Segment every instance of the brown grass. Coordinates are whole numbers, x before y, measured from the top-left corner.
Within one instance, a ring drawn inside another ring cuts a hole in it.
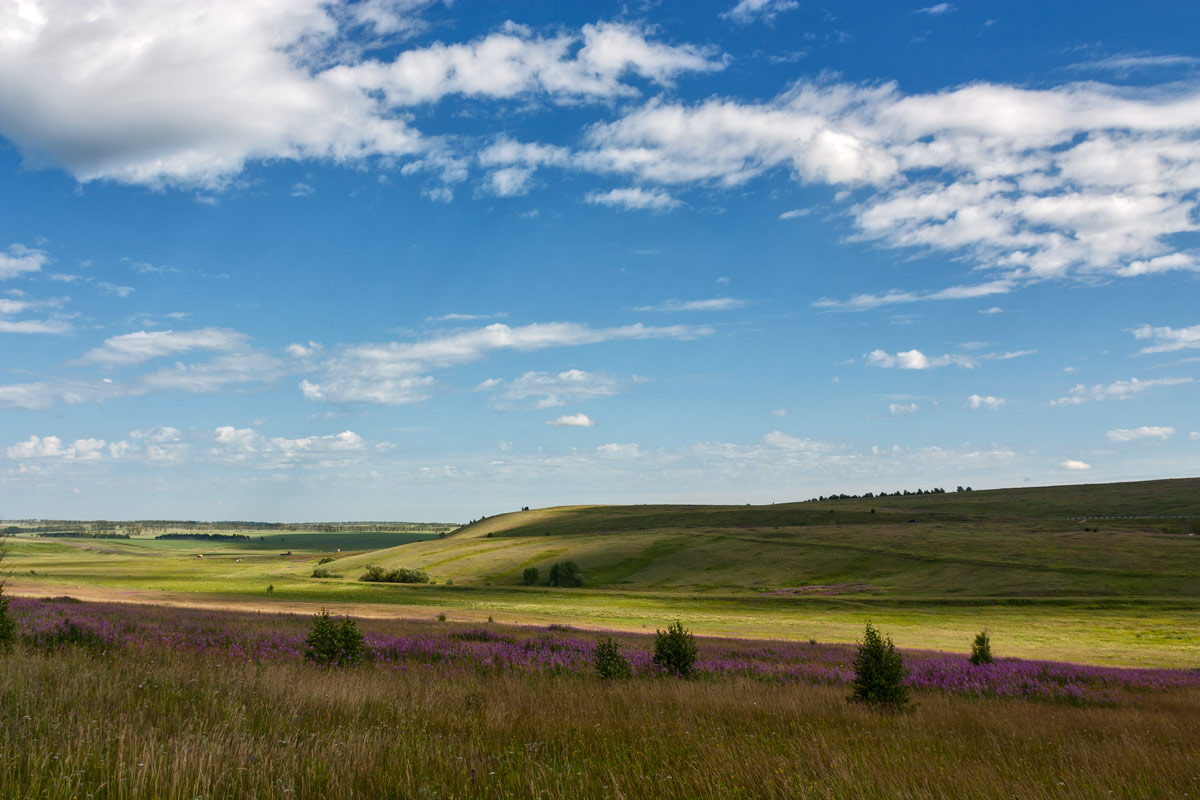
[[[883,714],[846,703],[843,690],[799,685],[779,686],[737,679],[696,682],[645,679],[609,684],[590,677],[490,675],[431,667],[365,668],[336,673],[301,665],[233,666],[205,657],[162,654],[150,664],[133,652],[98,657],[70,650],[48,655],[20,651],[0,658],[0,798],[508,798],[1029,798],[1175,798],[1200,796],[1200,749],[1194,727],[1200,716],[1200,691],[1148,694],[1112,709],[924,696],[910,713]]]

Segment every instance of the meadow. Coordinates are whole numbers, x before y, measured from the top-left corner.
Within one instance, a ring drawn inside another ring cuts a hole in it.
[[[1200,479],[920,494],[752,506],[578,506],[500,514],[442,533],[270,531],[236,541],[12,537],[8,555],[11,593],[249,610],[315,612],[323,605],[346,609],[358,616],[428,618],[440,613],[461,621],[483,620],[648,631],[678,616],[698,632],[713,635],[852,642],[868,619],[888,628],[904,647],[952,650],[986,626],[1007,655],[1128,666],[1188,667],[1200,664]],[[432,579],[428,585],[369,584],[357,580],[370,566],[423,569]],[[577,561],[585,578],[583,588],[563,589],[544,585],[552,563]],[[524,570],[539,569],[538,585],[524,586]],[[333,577],[313,578],[319,565]]]
[[[1194,722],[1200,709],[1200,673],[1193,670],[1135,670],[1001,659],[989,667],[971,667],[963,654],[905,651],[915,703],[903,712],[883,712],[846,701],[852,646],[822,643],[700,638],[699,675],[688,681],[662,674],[648,659],[651,637],[618,632],[617,640],[634,665],[634,678],[602,681],[589,666],[597,635],[572,629],[404,620],[361,620],[373,660],[362,666],[335,670],[305,663],[302,653],[309,617],[16,598],[11,602],[20,642],[0,663],[0,796],[7,798],[435,797],[440,798],[576,797],[755,798],[1158,798],[1194,796],[1200,790]]]

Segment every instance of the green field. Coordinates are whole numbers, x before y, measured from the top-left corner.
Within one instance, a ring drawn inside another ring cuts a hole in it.
[[[601,506],[542,509],[494,516],[445,536],[392,533],[273,533],[241,541],[12,538],[9,548],[10,591],[281,610],[345,604],[359,614],[425,616],[444,613],[453,618],[566,623],[633,630],[652,629],[678,616],[703,633],[851,642],[869,619],[887,628],[903,646],[959,650],[973,633],[986,626],[1007,654],[1115,664],[1181,666],[1200,664],[1200,478],[1136,483],[912,495],[757,506]],[[538,567],[542,585],[553,562],[576,560],[586,580],[581,590],[523,585],[523,570]],[[357,580],[369,565],[424,569],[434,582],[428,585],[367,584]],[[323,557],[335,578],[312,578],[313,569]]]

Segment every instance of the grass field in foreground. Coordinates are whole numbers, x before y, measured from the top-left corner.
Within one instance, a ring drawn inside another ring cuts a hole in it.
[[[100,656],[69,647],[48,654],[22,648],[0,659],[0,797],[17,800],[269,797],[472,798],[811,798],[825,800],[958,800],[963,797],[1034,800],[1178,798],[1200,794],[1194,722],[1200,713],[1200,692],[1192,688],[1153,692],[1110,708],[922,693],[911,712],[879,713],[845,702],[846,688],[731,678],[691,681],[649,677],[609,683],[589,675],[510,674],[418,664],[401,669],[373,666],[336,672],[292,662],[248,665],[194,653],[113,651]]]
[[[1200,488],[1200,479],[1140,483],[932,494],[762,506],[607,506],[543,509],[491,517],[443,538],[429,537],[380,549],[389,534],[273,534],[251,542],[13,539],[7,561],[14,591],[45,595],[93,592],[89,597],[216,604],[244,608],[310,609],[321,604],[356,607],[356,613],[428,616],[442,612],[461,618],[570,623],[638,630],[655,628],[678,616],[703,633],[851,641],[868,618],[888,625],[905,646],[955,649],[981,628],[989,627],[1013,655],[1054,657],[1093,663],[1190,666],[1200,664]],[[578,561],[586,578],[583,590],[521,585],[525,567],[538,567],[544,584],[551,563],[567,559]],[[357,580],[368,564],[426,569],[436,584],[420,586],[366,584]],[[325,557],[336,578],[312,578],[313,568]]]

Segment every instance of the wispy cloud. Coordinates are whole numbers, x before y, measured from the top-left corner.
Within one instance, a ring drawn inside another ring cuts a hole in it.
[[[799,8],[799,0],[740,0],[734,6],[721,13],[719,17],[744,25],[757,21],[772,23],[778,15]]]
[[[897,289],[893,289],[879,295],[866,293],[852,296],[849,300],[840,301],[827,298],[823,298],[812,303],[814,307],[836,310],[857,311],[867,310],[883,306],[926,301],[972,299],[999,294],[1008,294],[1013,288],[1013,282],[1005,280],[999,280],[977,285],[954,286],[939,290],[927,292],[916,292]]]
[[[302,381],[301,389],[309,399],[339,402],[362,402],[394,405],[418,401],[429,397],[435,383],[432,376],[420,374],[477,361],[497,351],[531,352],[549,348],[581,346],[606,342],[657,339],[689,340],[711,334],[711,328],[686,325],[650,326],[639,324],[607,328],[593,328],[579,323],[553,322],[511,327],[499,322],[477,329],[444,334],[418,341],[354,345],[343,348],[320,364],[315,379]]]
[[[113,366],[136,364],[159,357],[184,353],[195,350],[232,351],[246,346],[249,337],[233,329],[209,327],[190,331],[142,331],[111,337],[100,347],[90,350],[74,363],[83,365],[98,364]]]
[[[592,204],[618,207],[628,210],[668,211],[680,207],[682,203],[665,191],[658,189],[648,190],[637,187],[613,189],[607,192],[591,192],[586,197],[587,202]]]
[[[1138,354],[1146,354],[1177,351],[1184,349],[1200,349],[1200,324],[1184,328],[1174,328],[1169,326],[1155,327],[1144,324],[1132,330],[1134,337],[1139,340],[1149,340],[1153,342],[1140,350]]]
[[[623,389],[624,382],[612,376],[575,369],[554,373],[539,371],[530,371],[508,382],[493,378],[476,388],[483,390],[497,390],[493,403],[495,407],[503,409],[516,408],[531,402],[533,408],[540,409],[551,408],[595,398],[615,395]]]
[[[1175,431],[1174,427],[1143,426],[1132,429],[1116,429],[1106,432],[1106,438],[1111,442],[1129,442],[1141,439],[1151,439],[1164,440],[1174,435]]]
[[[1088,402],[1115,399],[1120,400],[1129,399],[1156,388],[1191,383],[1194,379],[1190,377],[1179,377],[1143,380],[1134,377],[1128,381],[1116,381],[1108,385],[1098,384],[1091,387],[1081,384],[1072,387],[1067,395],[1051,401],[1051,405],[1078,405]]]
[[[656,305],[640,306],[632,310],[640,312],[679,312],[702,311],[717,311],[730,310],[744,307],[750,304],[746,300],[728,297],[719,297],[707,299],[686,301],[672,298]]]
[[[956,7],[952,4],[947,2],[944,2],[914,10],[914,13],[919,13],[934,16],[938,16],[953,12]]]

